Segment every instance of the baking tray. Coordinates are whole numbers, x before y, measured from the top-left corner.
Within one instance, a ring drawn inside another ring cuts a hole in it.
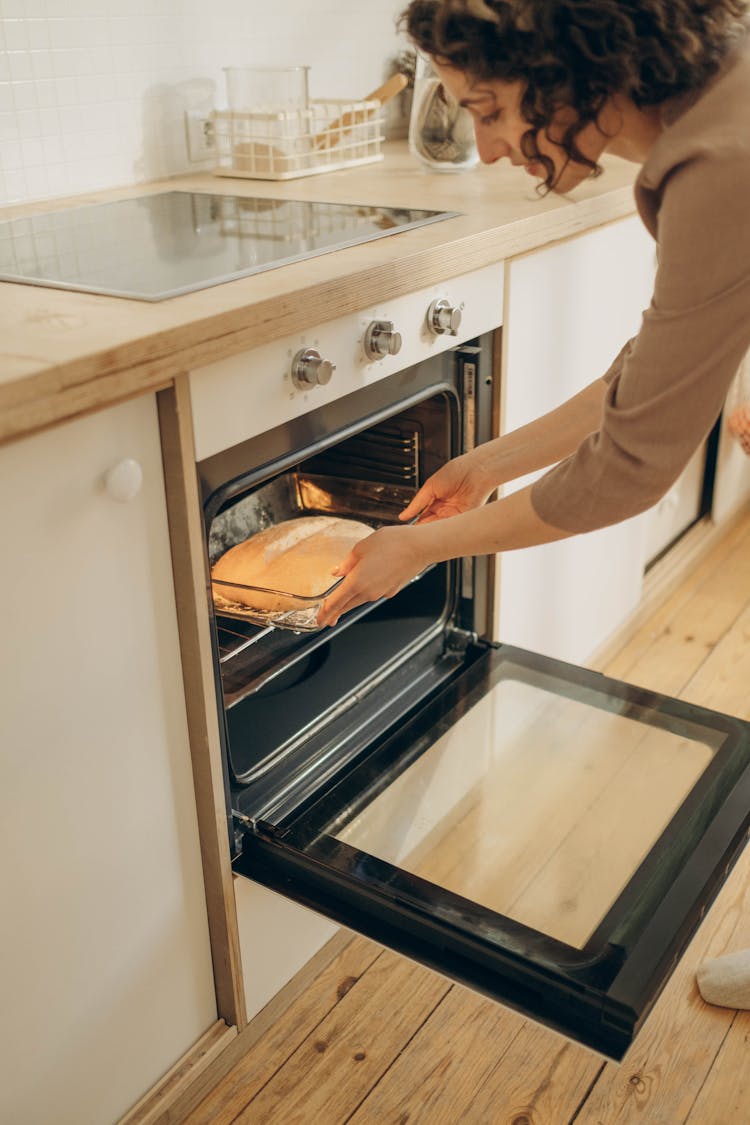
[[[356,519],[375,530],[383,526],[401,524],[398,516],[415,494],[415,488],[364,480],[320,475],[296,471],[275,478],[219,513],[213,520],[209,534],[209,560],[212,567],[226,551],[260,531],[283,521],[305,516],[325,515]],[[216,614],[261,626],[287,629],[298,633],[318,631],[317,614],[323,602],[344,579],[337,579],[326,589],[315,595],[304,595],[294,592],[211,580]],[[291,608],[282,610],[254,610],[232,599],[232,588],[283,597],[293,603]]]

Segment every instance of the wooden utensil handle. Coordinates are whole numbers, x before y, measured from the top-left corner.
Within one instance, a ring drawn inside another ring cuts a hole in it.
[[[343,114],[313,138],[312,147],[316,149],[334,147],[343,135],[355,126],[364,122],[372,115],[373,110],[355,110]],[[368,101],[377,101],[381,105],[394,97],[409,84],[406,75],[397,73],[363,100]]]

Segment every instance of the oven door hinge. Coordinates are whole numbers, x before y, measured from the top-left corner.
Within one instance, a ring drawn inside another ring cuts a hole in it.
[[[478,636],[474,631],[463,629],[453,625],[449,625],[445,632],[445,650],[448,654],[463,656],[470,645],[478,644]]]
[[[243,838],[246,832],[254,832],[255,828],[255,820],[252,818],[233,809],[232,812],[232,823],[234,839],[234,855],[238,855],[242,853]]]

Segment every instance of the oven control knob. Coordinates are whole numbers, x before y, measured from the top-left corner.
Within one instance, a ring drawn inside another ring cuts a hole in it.
[[[366,330],[364,340],[364,350],[368,360],[379,360],[389,355],[394,356],[402,349],[402,337],[400,333],[394,330],[393,322],[385,320],[376,320],[371,322]]]
[[[459,306],[451,305],[449,300],[442,298],[432,302],[427,313],[427,326],[434,335],[441,335],[445,334],[456,335],[460,326],[462,318],[462,311]]]
[[[329,360],[323,359],[316,349],[309,347],[298,351],[293,359],[291,373],[294,385],[299,389],[304,390],[328,384],[336,367]]]

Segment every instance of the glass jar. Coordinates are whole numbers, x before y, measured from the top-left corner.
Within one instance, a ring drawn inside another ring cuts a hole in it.
[[[417,161],[431,171],[454,172],[472,168],[479,162],[472,117],[468,110],[460,105],[443,84],[433,69],[429,58],[417,53],[414,87],[408,137],[409,149]]]

